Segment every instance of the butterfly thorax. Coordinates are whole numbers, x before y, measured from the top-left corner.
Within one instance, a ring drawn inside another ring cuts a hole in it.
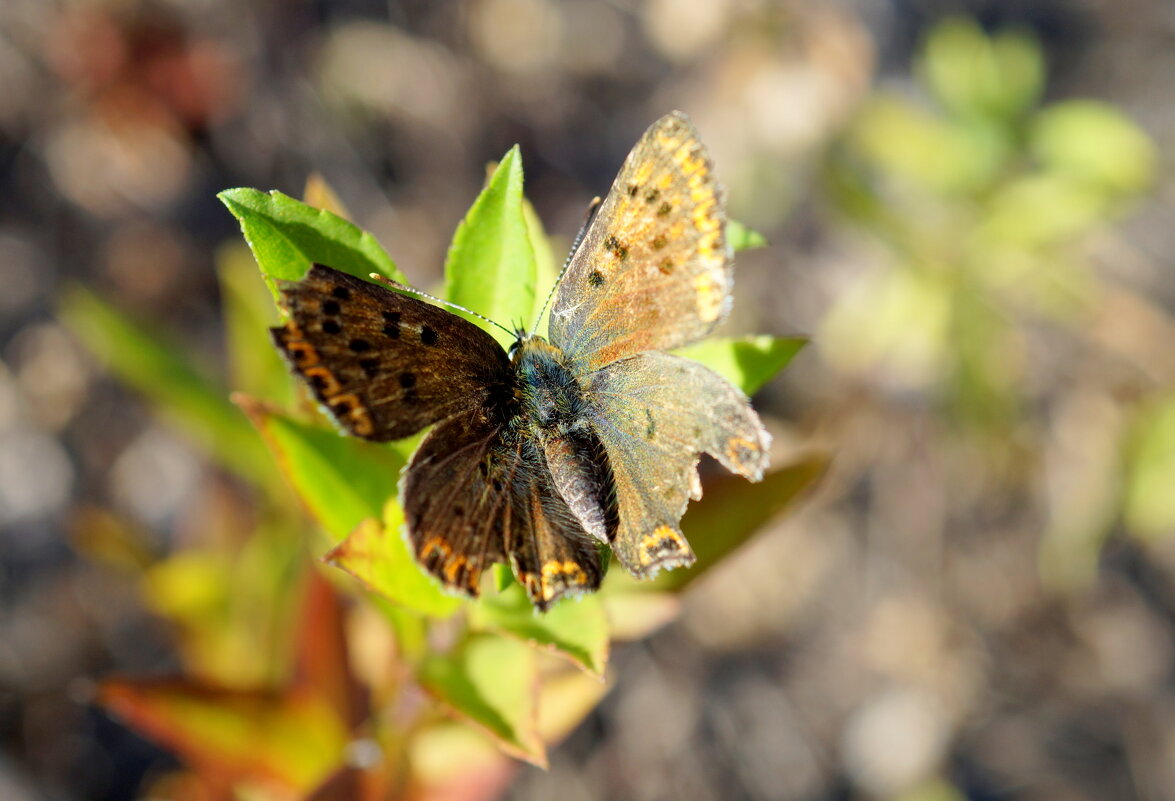
[[[512,364],[516,378],[515,393],[523,414],[531,424],[550,433],[566,433],[569,429],[580,428],[586,425],[583,393],[580,384],[568,365],[569,361],[562,350],[541,337],[531,335],[520,337],[512,351]]]
[[[608,542],[616,530],[617,520],[613,477],[607,455],[591,423],[590,407],[585,399],[582,386],[569,366],[569,359],[561,349],[539,336],[521,336],[510,352],[516,378],[516,398],[519,406],[518,425],[542,453],[555,488],[586,534],[602,542]]]

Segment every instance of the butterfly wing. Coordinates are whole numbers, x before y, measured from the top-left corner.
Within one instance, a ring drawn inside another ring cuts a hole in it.
[[[643,351],[671,349],[704,337],[725,315],[729,306],[731,279],[725,234],[724,192],[713,177],[707,153],[688,117],[676,111],[654,122],[628,156],[606,198],[575,252],[558,290],[549,325],[551,342],[563,349],[583,373]]]
[[[601,578],[599,557],[588,536],[554,489],[540,453],[528,438],[511,430],[506,421],[480,408],[437,425],[426,437],[410,463],[403,483],[409,536],[420,563],[447,587],[476,598],[482,572],[492,563],[509,561],[532,602],[542,610],[564,595],[597,589]]]
[[[271,330],[276,345],[338,424],[353,435],[370,440],[385,441],[403,438],[430,424],[475,407],[499,404],[512,394],[508,357],[492,337],[472,324],[444,310],[417,299],[321,265],[314,265],[303,280],[278,284],[288,315],[286,325]]]
[[[694,361],[664,353],[648,352],[618,361],[589,376],[594,426],[608,453],[616,487],[619,521],[612,548],[623,566],[638,577],[649,577],[661,568],[690,565],[695,559],[678,526],[690,496],[701,497],[695,468],[702,451],[714,456],[724,467],[752,480],[759,480],[766,466],[769,437],[745,396],[720,376]]]
[[[554,486],[540,454],[535,452],[528,458],[538,460],[531,463],[543,466],[520,476],[520,482],[516,485],[514,512],[508,531],[508,550],[515,575],[533,604],[544,611],[560,597],[598,590],[602,577],[600,558],[595,544]]]
[[[485,409],[474,409],[439,424],[430,431],[414,454],[402,481],[402,492],[409,537],[419,562],[447,587],[477,597],[481,572],[493,563],[505,560],[505,532],[509,522],[511,502],[508,483],[510,474],[517,470],[501,440],[502,420],[497,420]]]

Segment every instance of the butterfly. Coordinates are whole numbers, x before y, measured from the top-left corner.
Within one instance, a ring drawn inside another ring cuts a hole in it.
[[[337,424],[354,436],[378,442],[400,439],[431,426],[399,482],[408,538],[419,563],[447,588],[476,598],[484,571],[495,562],[508,564],[533,604],[544,611],[564,596],[598,589],[609,547],[625,570],[640,579],[696,560],[678,525],[688,502],[701,496],[697,467],[702,452],[748,480],[760,480],[767,463],[768,435],[743,393],[702,364],[665,352],[703,338],[725,317],[731,302],[732,275],[722,188],[715,180],[707,151],[686,115],[674,111],[653,124],[630,152],[606,197],[573,249],[554,295],[546,338],[520,331],[508,352],[475,324],[426,301],[316,263],[302,280],[278,284],[288,321],[272,330],[274,342]]]

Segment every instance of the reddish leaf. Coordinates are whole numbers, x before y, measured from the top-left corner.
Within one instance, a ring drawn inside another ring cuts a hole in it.
[[[97,701],[140,731],[176,753],[215,786],[227,786],[242,781],[269,784],[285,792],[308,792],[341,762],[348,733],[325,699],[304,691],[284,694],[231,690],[179,680],[131,681],[111,680],[101,686]]]
[[[363,687],[358,683],[351,669],[344,626],[344,607],[341,599],[331,584],[316,569],[310,568],[301,613],[298,618],[298,634],[296,648],[296,657],[299,683],[323,696],[350,730],[367,718],[367,701]]]

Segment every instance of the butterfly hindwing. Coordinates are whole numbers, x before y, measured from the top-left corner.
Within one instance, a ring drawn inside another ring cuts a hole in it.
[[[544,610],[564,595],[598,589],[601,577],[599,558],[594,545],[553,487],[541,453],[527,433],[514,430],[505,420],[478,409],[437,425],[427,436],[410,463],[403,483],[408,534],[420,563],[448,588],[477,597],[481,573],[493,562],[509,562],[533,604]]]
[[[412,458],[403,479],[403,496],[409,539],[419,562],[445,586],[472,597],[478,594],[481,574],[491,563],[505,560],[504,539],[511,512],[511,477],[519,468],[501,440],[502,421],[484,409],[475,409],[439,424],[429,432]]]
[[[648,576],[663,568],[692,564],[694,556],[678,527],[689,497],[700,497],[695,469],[701,452],[709,453],[728,469],[752,480],[759,480],[766,465],[769,437],[745,396],[720,376],[696,362],[666,353],[648,352],[618,361],[590,375],[588,392],[594,410],[593,425],[608,452],[616,488],[619,522],[612,547],[621,563],[636,576]]]
[[[314,265],[303,280],[278,284],[288,316],[285,326],[272,329],[274,341],[292,366],[339,425],[355,436],[380,442],[405,437],[434,422],[472,408],[499,403],[510,392],[509,363],[504,351],[489,334],[455,315],[417,299],[321,265]]]
[[[724,192],[713,177],[709,157],[693,126],[684,115],[676,111],[655,122],[632,150],[571,260],[557,293],[549,324],[551,342],[564,350],[586,372],[638,352],[671,349],[702,338],[724,317],[729,307],[731,279],[725,234]]]

